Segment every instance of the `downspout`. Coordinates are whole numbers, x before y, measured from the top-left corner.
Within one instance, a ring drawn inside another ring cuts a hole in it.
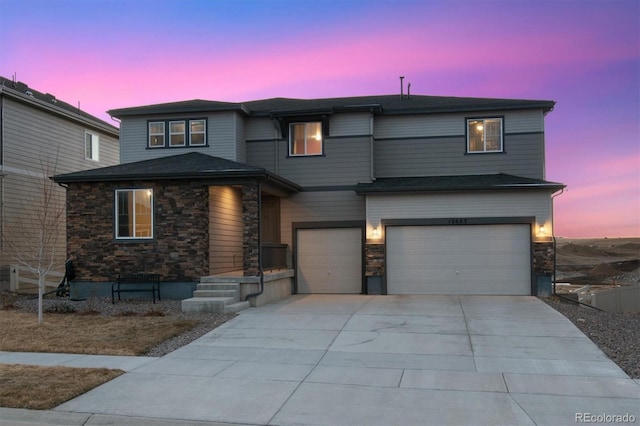
[[[370,114],[370,177],[372,182],[375,181],[374,160],[374,118],[373,109],[371,109]]]
[[[262,295],[264,291],[264,274],[262,262],[262,245],[261,230],[262,226],[261,213],[261,185],[258,181],[258,249],[259,247],[258,254],[259,276],[260,277],[259,284],[259,291],[254,293],[249,294],[245,297],[245,301],[249,301],[250,297],[256,297]]]
[[[557,262],[557,240],[555,234],[555,226],[552,226],[552,230],[553,252],[554,250],[553,259],[553,281],[552,283],[554,296],[567,300],[574,303],[586,306],[599,311],[603,310],[596,307],[567,297],[557,293],[556,290],[556,278],[557,272],[556,268]],[[554,205],[554,198],[564,193],[564,187],[561,191],[553,195],[552,196],[551,214],[552,220],[554,217],[553,207]]]
[[[4,105],[4,93],[0,90],[0,181],[1,179],[0,186],[0,250],[4,251],[5,229],[5,184],[4,161],[5,157],[4,122],[5,122],[4,117],[5,110]]]
[[[277,121],[272,115],[271,120],[274,126],[274,173],[279,174],[279,142],[278,144],[279,138],[279,130],[280,126],[278,121]]]

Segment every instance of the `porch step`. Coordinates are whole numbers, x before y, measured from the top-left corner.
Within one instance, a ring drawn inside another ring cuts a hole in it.
[[[237,302],[232,304],[226,305],[224,308],[223,313],[236,313],[249,308],[250,306],[250,302],[248,301],[240,301],[242,302]]]
[[[183,300],[181,305],[183,313],[223,313],[226,305],[237,303],[237,300],[231,297],[194,297],[192,298]]]
[[[226,297],[239,298],[239,288],[229,290],[223,289],[200,289],[200,286],[198,286],[198,289],[193,292],[193,297]]]
[[[183,300],[181,307],[183,313],[235,313],[248,308],[250,306],[249,302],[244,301],[240,301],[240,284],[236,282],[228,282],[219,281],[213,282],[204,280],[208,277],[203,277],[194,292],[192,298]]]

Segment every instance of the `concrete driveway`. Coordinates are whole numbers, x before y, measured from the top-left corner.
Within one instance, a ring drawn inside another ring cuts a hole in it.
[[[450,296],[339,296],[312,295],[291,297],[281,302],[242,312],[238,317],[194,342],[162,358],[158,358],[56,408],[55,411],[248,424],[366,425],[519,424],[576,424],[577,417],[630,415],[640,422],[640,384],[630,379],[568,320],[535,297]]]

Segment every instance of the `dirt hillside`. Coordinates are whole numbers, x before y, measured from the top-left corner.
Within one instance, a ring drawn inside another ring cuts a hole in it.
[[[557,282],[566,282],[576,285],[594,285],[599,286],[628,285],[640,283],[640,238],[614,238],[592,239],[572,239],[558,238],[557,242],[556,277]]]

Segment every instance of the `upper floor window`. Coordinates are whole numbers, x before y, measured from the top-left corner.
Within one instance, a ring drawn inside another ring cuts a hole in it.
[[[99,135],[88,132],[85,132],[85,158],[89,160],[99,161]]]
[[[184,119],[186,120],[152,121],[148,122],[148,148],[173,147],[198,146],[205,146],[207,142],[206,130],[207,131],[206,119]]]
[[[165,122],[149,122],[149,147],[165,147]]]
[[[300,156],[323,155],[323,147],[322,124],[321,122],[307,122],[303,123],[290,123],[289,140],[289,156]]]
[[[153,238],[153,189],[126,189],[124,190],[116,190],[115,205],[116,216],[115,233],[117,239],[148,239]]]
[[[170,146],[185,146],[186,142],[185,133],[185,121],[171,121],[169,124],[169,131],[170,135],[169,142]]]
[[[503,152],[503,139],[502,118],[486,118],[482,119],[474,118],[472,119],[467,119],[467,152],[472,153],[495,152]]]
[[[192,146],[198,146],[206,144],[206,136],[205,138],[206,130],[206,120],[190,120],[189,143]]]

